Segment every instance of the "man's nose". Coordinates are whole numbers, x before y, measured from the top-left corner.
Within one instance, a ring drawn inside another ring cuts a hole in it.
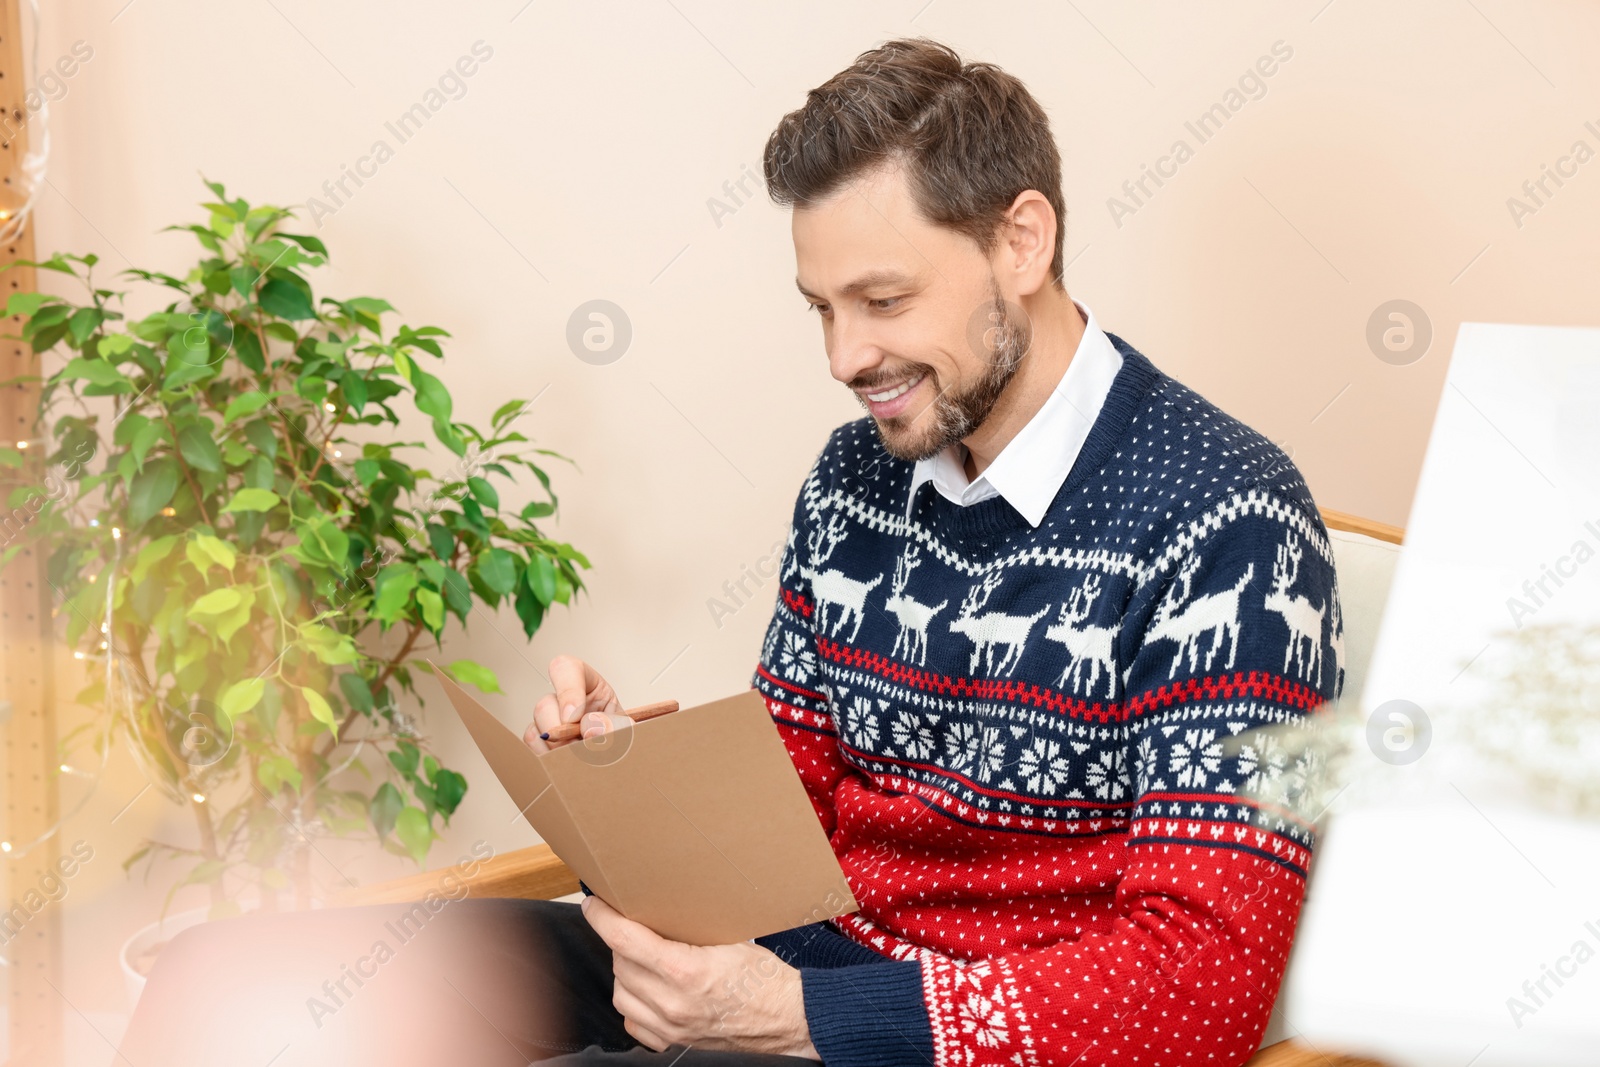
[[[883,351],[877,343],[868,324],[858,318],[836,315],[828,351],[831,376],[842,383],[848,384],[863,373],[873,370],[883,362]]]

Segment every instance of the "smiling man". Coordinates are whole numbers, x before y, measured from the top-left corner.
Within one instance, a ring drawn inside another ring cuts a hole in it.
[[[716,1049],[821,1059],[830,1065],[1242,1064],[1257,1047],[1277,992],[1300,904],[1313,833],[1289,806],[1307,772],[1260,729],[1295,722],[1340,693],[1340,617],[1328,534],[1299,472],[1280,449],[1169,376],[1067,294],[1062,280],[1065,213],[1058,152],[1043,110],[1016,78],[922,40],[892,42],[863,55],[780,122],[765,151],[769,195],[792,208],[798,290],[819,317],[830,372],[869,412],[831,434],[796,499],[777,601],[752,684],[762,693],[861,906],[859,913],[740,945],[701,950],[664,941],[590,897],[584,915],[613,953],[614,1003],[628,1034],[664,1057]],[[589,665],[560,659],[529,735],[580,718],[589,734],[621,725],[615,692]]]

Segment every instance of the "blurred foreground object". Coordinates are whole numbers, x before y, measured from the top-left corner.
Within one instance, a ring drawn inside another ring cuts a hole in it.
[[[1471,324],[1461,326],[1367,683],[1356,708],[1346,707],[1329,825],[1317,862],[1280,1011],[1311,1046],[1359,1051],[1403,1067],[1558,1067],[1594,1063],[1600,1038],[1600,830],[1593,803],[1600,766],[1595,739],[1596,628],[1600,617],[1600,330]]]

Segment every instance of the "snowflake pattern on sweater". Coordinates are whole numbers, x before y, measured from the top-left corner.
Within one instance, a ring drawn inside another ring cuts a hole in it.
[[[1310,770],[1257,728],[1295,722],[1341,692],[1343,635],[1328,533],[1298,471],[1283,451],[1166,374],[1113,334],[1125,362],[1069,476],[1037,529],[999,496],[961,508],[924,483],[905,518],[913,465],[885,453],[868,418],[838,428],[812,467],[797,500],[779,578],[777,603],[754,675],[862,909],[831,923],[842,935],[899,964],[801,970],[814,1043],[828,1065],[895,1062],[979,1065],[1242,1063],[1257,1046],[1280,981],[1303,892],[1313,830],[1289,805],[1261,801],[1262,789],[1292,798]],[[896,1019],[885,1005],[916,1004],[926,1019]]]

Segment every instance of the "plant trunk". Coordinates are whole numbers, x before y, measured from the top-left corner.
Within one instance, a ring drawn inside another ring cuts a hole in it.
[[[202,854],[209,860],[219,860],[215,832],[207,802],[194,800],[191,796],[190,805],[196,817]],[[220,876],[208,883],[210,901],[212,908],[219,908],[226,900],[223,885]]]
[[[310,738],[300,737],[297,746],[301,780],[298,804],[299,837],[295,844],[293,877],[295,888],[296,910],[309,910],[312,903],[312,894],[310,828],[315,814],[315,763],[312,753],[312,742]]]
[[[253,825],[256,817],[267,807],[268,799],[260,782],[260,758],[253,755],[249,758],[248,782],[252,788],[250,804],[251,815],[247,819],[247,825]],[[278,891],[268,884],[264,869],[257,883],[258,895],[258,910],[265,913],[277,912],[279,908]]]

